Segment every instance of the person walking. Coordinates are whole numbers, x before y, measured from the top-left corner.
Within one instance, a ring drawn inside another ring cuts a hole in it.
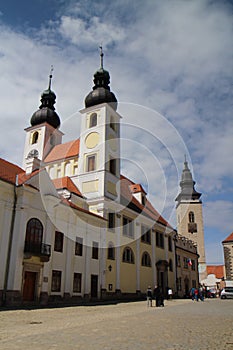
[[[155,301],[155,305],[156,307],[160,306],[159,295],[159,287],[155,285],[154,292],[153,290],[153,294]]]
[[[147,298],[147,307],[150,307],[148,306],[152,307],[152,290],[150,286],[148,286],[146,294]]]

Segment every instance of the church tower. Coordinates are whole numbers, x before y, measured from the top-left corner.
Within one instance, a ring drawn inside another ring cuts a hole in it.
[[[49,84],[48,89],[42,92],[41,99],[41,104],[38,110],[32,115],[31,120],[31,126],[25,129],[26,133],[26,137],[24,150],[23,163],[23,167],[28,174],[40,166],[41,160],[42,162],[54,146],[61,143],[63,134],[59,129],[60,125],[60,119],[56,112],[54,106],[56,99],[55,93],[51,90],[51,86],[52,74],[50,74],[49,79]]]
[[[190,170],[188,167],[188,163],[185,158],[184,167],[180,184],[181,189],[176,199],[177,203],[176,209],[177,219],[177,228],[178,234],[183,236],[196,243],[199,256],[199,264],[198,268],[199,272],[199,282],[207,277],[206,270],[205,246],[204,243],[204,230],[202,208],[201,194],[195,190],[195,181],[193,181],[192,175]]]
[[[82,117],[79,156],[79,161],[78,174],[77,178],[72,178],[80,189],[82,193],[87,199],[91,207],[95,207],[99,214],[104,216],[104,200],[116,201],[118,197],[117,188],[120,178],[120,115],[116,112],[117,106],[117,100],[115,96],[110,90],[110,76],[108,71],[103,68],[103,56],[102,47],[100,47],[100,68],[94,73],[94,83],[93,90],[85,97],[85,109],[81,110]]]

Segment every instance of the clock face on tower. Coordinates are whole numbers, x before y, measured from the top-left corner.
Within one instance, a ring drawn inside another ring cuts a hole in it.
[[[38,150],[34,149],[32,149],[28,154],[27,159],[33,158],[37,158],[39,154]]]

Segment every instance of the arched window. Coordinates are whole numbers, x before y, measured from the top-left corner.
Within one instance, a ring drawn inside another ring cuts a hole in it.
[[[90,121],[89,125],[90,129],[91,127],[95,127],[97,124],[97,114],[96,113],[92,113],[90,117]]]
[[[191,210],[189,213],[189,221],[190,223],[194,223],[195,221],[195,217],[193,212]]]
[[[134,264],[134,255],[132,249],[130,247],[126,247],[123,252],[123,262]]]
[[[108,246],[108,259],[114,260],[115,258],[115,248],[111,242],[110,242]]]
[[[31,144],[34,144],[38,142],[38,139],[39,135],[38,131],[35,131],[32,136],[32,140]]]
[[[150,255],[146,252],[144,252],[142,256],[142,260],[141,262],[142,266],[145,266],[150,267],[151,265],[151,260]]]
[[[117,125],[116,124],[113,116],[111,116],[110,119],[110,128],[115,131],[117,131]]]
[[[42,224],[38,219],[34,218],[33,218],[28,221],[26,229],[25,246],[25,251],[29,251],[31,247],[32,248],[34,252],[38,249],[38,252],[40,252],[41,248],[42,241],[43,235],[43,228]]]

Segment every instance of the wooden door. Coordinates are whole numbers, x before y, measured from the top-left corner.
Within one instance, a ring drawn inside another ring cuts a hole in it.
[[[23,296],[23,301],[34,301],[35,297],[36,282],[37,272],[25,271],[24,278]]]
[[[91,275],[91,297],[93,298],[97,298],[98,296],[98,275]]]

